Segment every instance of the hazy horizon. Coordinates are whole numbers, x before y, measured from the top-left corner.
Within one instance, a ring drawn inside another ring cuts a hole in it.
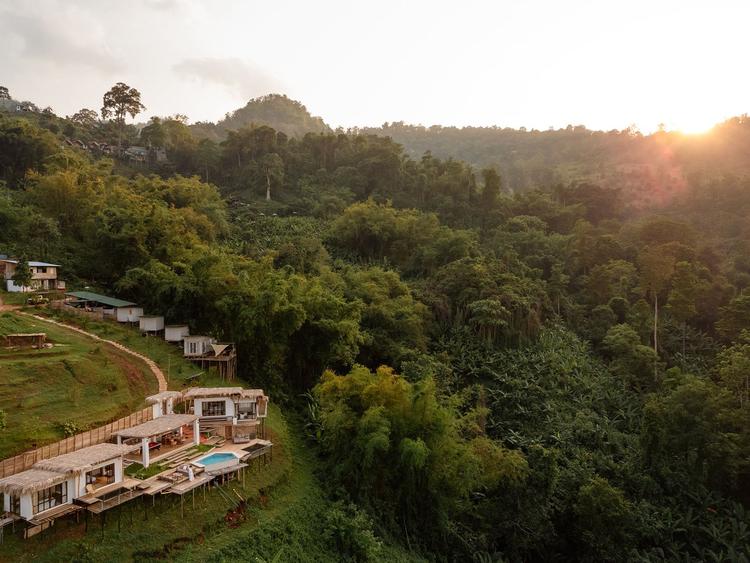
[[[197,0],[142,0],[126,4],[112,2],[44,0],[34,3],[0,0],[0,47],[5,55],[0,66],[0,81],[17,99],[27,99],[67,116],[84,107],[99,110],[103,93],[118,80],[140,89],[147,109],[138,122],[155,115],[186,114],[192,121],[216,121],[254,97],[277,91],[297,100],[333,127],[374,126],[396,121],[422,125],[523,127],[542,130],[580,124],[596,130],[624,129],[633,124],[648,133],[663,122],[668,129],[694,132],[748,111],[750,77],[738,71],[744,49],[744,24],[750,12],[747,2],[719,2],[708,9],[699,2],[607,3],[581,0],[565,3],[546,1],[491,3],[414,2],[404,6],[391,2],[363,5],[339,1],[313,4],[282,1],[270,6],[255,2],[228,1],[217,5]]]

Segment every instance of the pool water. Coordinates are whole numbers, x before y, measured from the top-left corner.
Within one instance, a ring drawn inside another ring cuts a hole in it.
[[[206,466],[218,464],[228,462],[236,462],[237,458],[234,454],[230,453],[215,453],[207,456],[196,461],[201,464]]]

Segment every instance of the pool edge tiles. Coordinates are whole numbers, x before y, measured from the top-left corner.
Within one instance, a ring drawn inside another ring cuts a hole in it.
[[[240,458],[235,452],[212,452],[192,462],[191,463],[197,467],[201,467],[205,470],[214,470],[226,468],[239,463]],[[210,463],[205,463],[203,461],[212,457],[221,457],[221,460]]]

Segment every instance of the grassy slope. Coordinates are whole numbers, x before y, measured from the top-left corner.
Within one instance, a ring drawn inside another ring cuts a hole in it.
[[[0,313],[0,334],[13,333],[46,332],[49,340],[55,344],[54,348],[39,350],[0,350],[0,406],[7,414],[7,428],[0,433],[0,459],[64,437],[60,424],[70,420],[85,429],[129,413],[143,405],[143,398],[157,389],[156,380],[144,363],[112,348],[70,331],[14,313]]]
[[[190,496],[185,497],[185,516],[181,516],[179,503],[173,494],[157,498],[153,509],[148,498],[147,520],[142,499],[132,501],[124,507],[121,518],[121,530],[117,529],[117,509],[110,510],[102,539],[99,519],[91,519],[88,533],[84,533],[84,526],[71,520],[59,521],[53,529],[39,537],[24,541],[15,537],[6,539],[0,558],[15,561],[43,561],[80,560],[84,561],[163,560],[194,561],[271,561],[278,553],[280,561],[339,561],[340,557],[322,538],[322,524],[328,504],[313,473],[315,461],[311,452],[289,428],[278,407],[271,405],[268,423],[269,432],[275,444],[273,462],[246,475],[245,486],[235,480],[223,487],[232,496],[232,488],[249,500],[244,522],[234,529],[223,520],[229,506],[216,491],[209,491],[204,502],[202,493],[197,493],[193,509]],[[384,561],[421,561],[395,546],[386,546],[383,553]],[[259,492],[262,488],[267,500],[261,502]]]
[[[246,475],[245,487],[234,481],[224,489],[233,496],[232,487],[249,500],[245,522],[236,528],[231,528],[223,521],[228,505],[216,491],[209,491],[204,502],[203,493],[196,493],[194,510],[191,496],[185,497],[185,516],[181,516],[179,503],[174,495],[158,497],[154,508],[140,498],[123,506],[118,530],[118,508],[108,512],[103,542],[98,518],[92,517],[86,534],[83,522],[64,519],[43,534],[26,541],[6,535],[5,544],[0,552],[0,561],[57,561],[61,560],[104,561],[140,560],[229,561],[234,560],[269,561],[279,554],[278,561],[339,561],[340,557],[322,539],[324,517],[329,505],[314,475],[315,457],[288,426],[277,406],[271,404],[268,424],[269,432],[275,444],[273,463]],[[53,314],[57,319],[119,342],[154,359],[165,372],[171,371],[170,387],[178,389],[186,385],[186,377],[200,370],[181,357],[180,349],[155,338],[143,338],[135,329],[108,322],[94,322],[77,316],[55,314],[35,308],[34,313]],[[76,341],[78,347],[102,350],[109,347],[40,321],[32,321],[38,330]],[[394,545],[385,545],[382,556],[387,561],[423,561]],[[219,379],[207,373],[191,384],[211,385],[219,383]],[[261,504],[259,492],[262,488],[267,500]],[[145,391],[138,396],[138,402],[145,395]],[[148,379],[155,386],[153,376]]]
[[[144,337],[137,328],[111,321],[95,321],[73,314],[49,308],[43,308],[30,311],[39,314],[49,316],[61,322],[79,327],[101,337],[119,342],[131,349],[152,359],[162,370],[168,380],[170,389],[181,389],[189,385],[194,386],[198,385],[205,386],[222,385],[222,379],[212,373],[205,373],[196,379],[188,381],[189,376],[200,373],[202,369],[183,357],[181,347],[165,342],[161,337]]]

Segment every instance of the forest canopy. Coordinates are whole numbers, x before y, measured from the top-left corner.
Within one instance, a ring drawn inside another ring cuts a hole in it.
[[[102,121],[83,110],[67,119],[43,112],[4,112],[0,117],[0,253],[61,264],[70,287],[87,285],[130,299],[196,330],[237,344],[242,379],[267,389],[284,408],[298,413],[331,496],[380,537],[390,538],[429,559],[491,561],[540,560],[742,560],[750,550],[750,516],[747,512],[750,450],[750,179],[738,151],[750,144],[746,117],[728,121],[703,140],[625,132],[424,129],[397,124],[374,130],[332,131],[297,102],[275,95],[251,102],[218,124],[188,124],[182,115],[153,118],[144,126]],[[128,157],[127,147],[148,148],[144,159]],[[629,157],[657,168],[627,167]],[[663,161],[663,146],[675,149],[669,162]]]

